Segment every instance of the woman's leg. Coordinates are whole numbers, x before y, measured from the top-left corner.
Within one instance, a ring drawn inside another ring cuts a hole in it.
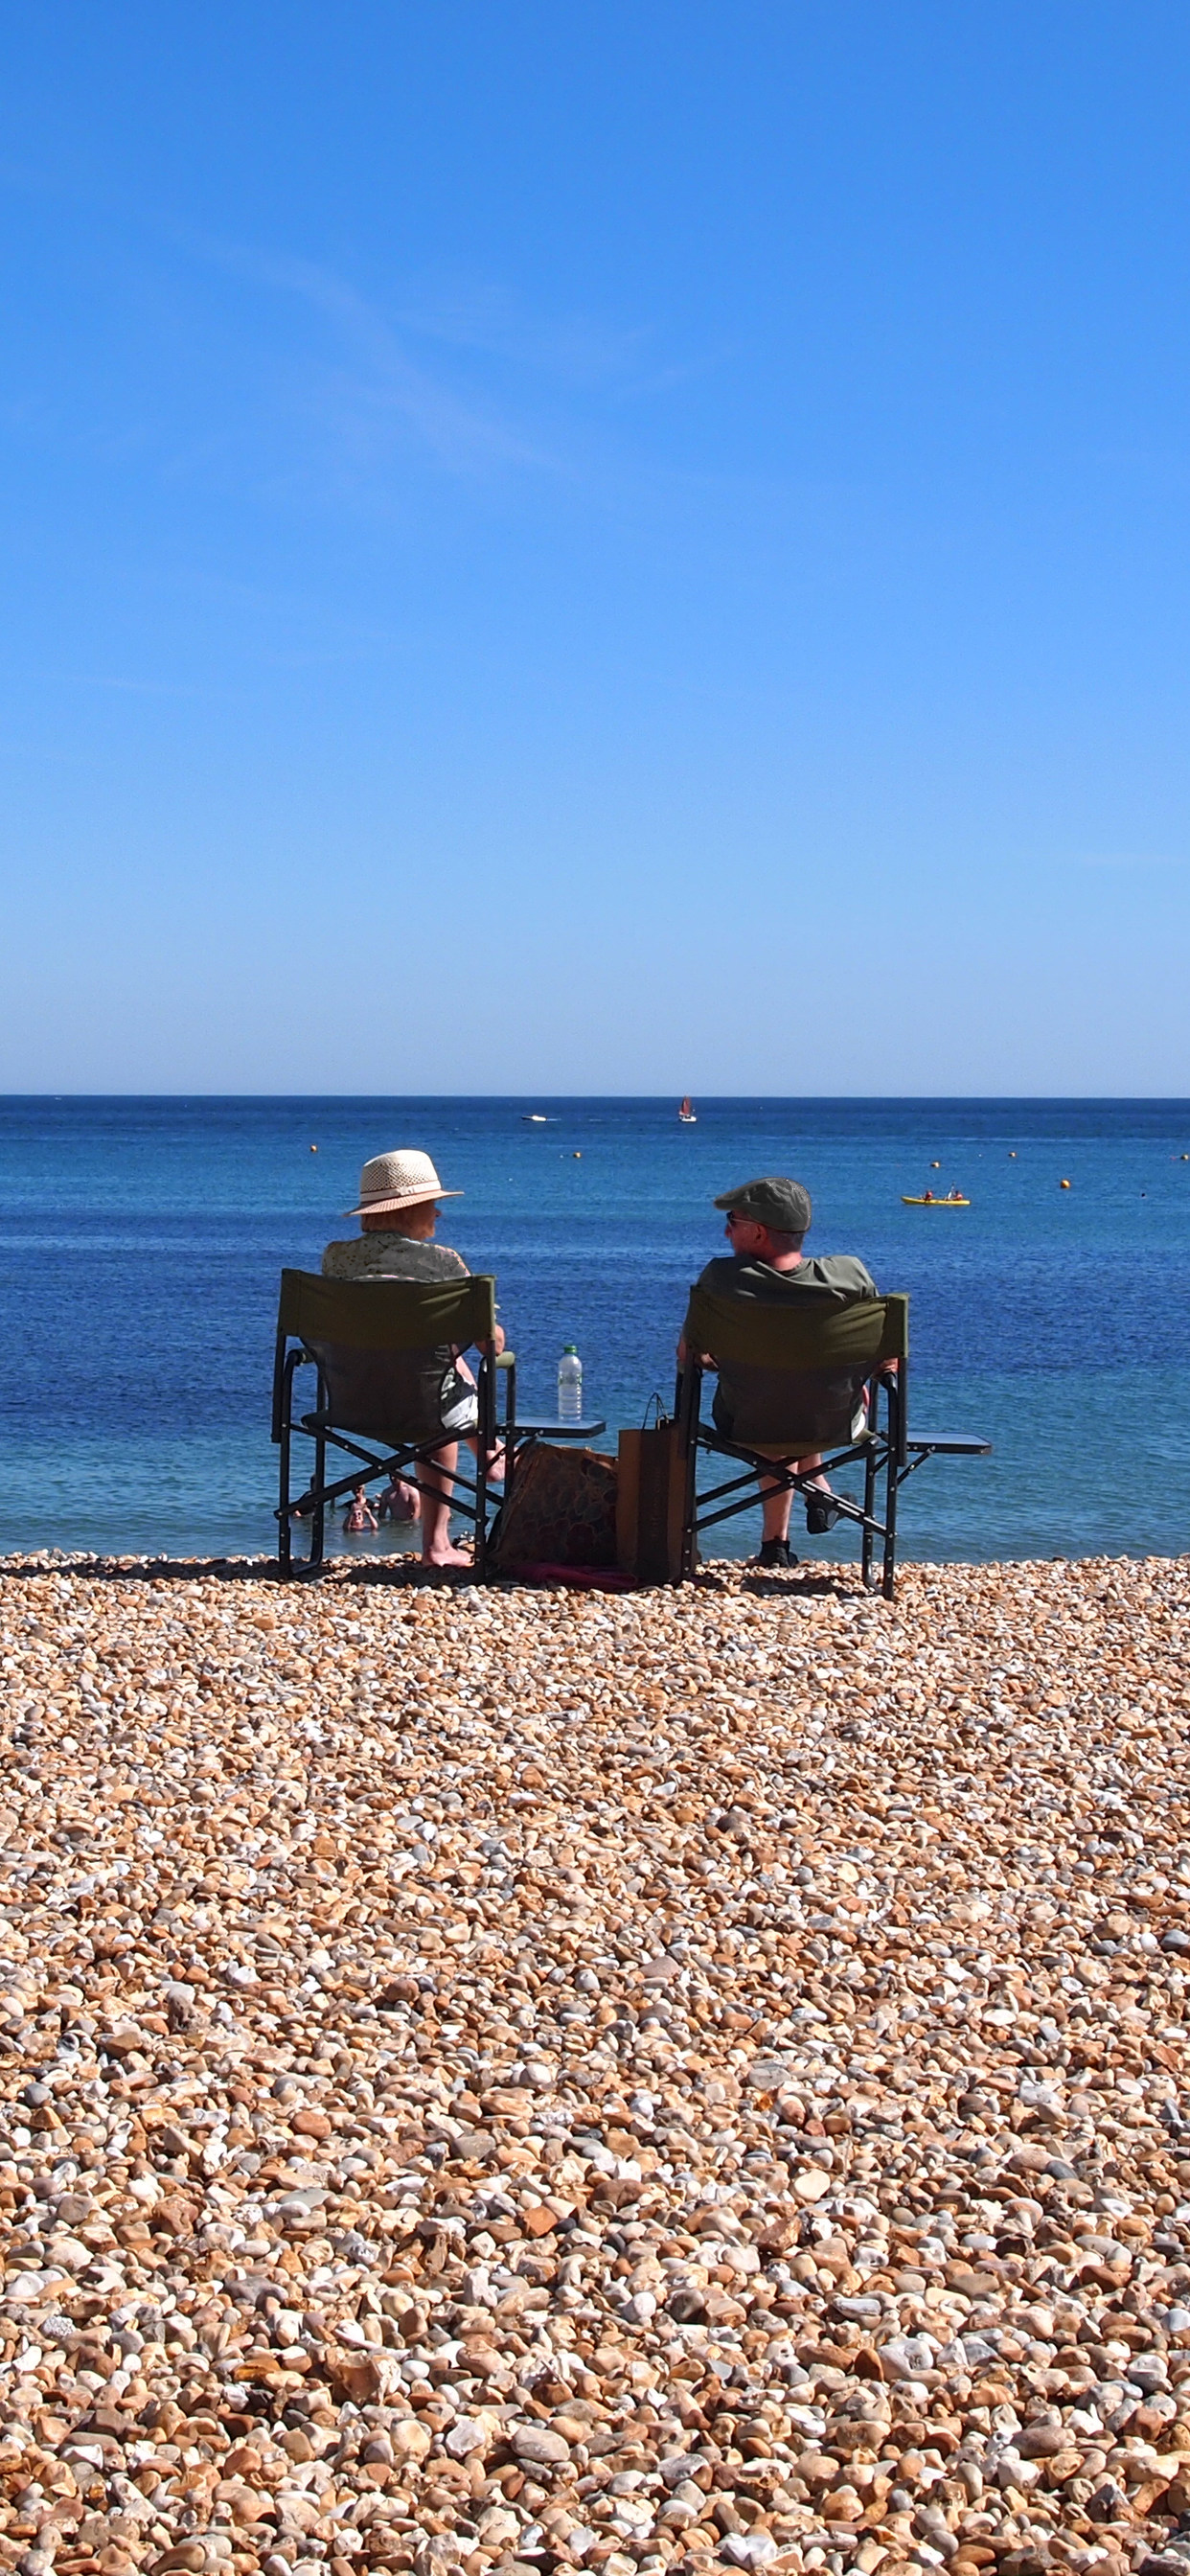
[[[452,1546],[449,1533],[450,1508],[457,1457],[457,1442],[452,1441],[435,1452],[430,1460],[422,1466],[420,1478],[422,1493],[422,1563],[437,1565],[466,1565],[471,1561],[462,1551]]]
[[[486,1472],[489,1483],[503,1484],[506,1472],[506,1463],[504,1449],[498,1441],[486,1454]],[[466,1444],[478,1461],[479,1449],[478,1436],[474,1434],[466,1435]]]
[[[498,1443],[488,1451],[486,1461],[486,1470],[489,1481],[504,1482],[505,1462],[502,1448]],[[476,1387],[476,1380],[465,1356],[456,1352],[455,1365],[458,1376],[472,1387]],[[479,1442],[476,1434],[465,1434],[466,1443],[478,1460]]]

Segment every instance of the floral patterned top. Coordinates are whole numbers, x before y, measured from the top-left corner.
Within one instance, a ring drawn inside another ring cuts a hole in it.
[[[390,1278],[424,1282],[470,1276],[466,1265],[454,1249],[429,1241],[414,1241],[394,1230],[368,1232],[352,1239],[328,1243],[322,1257],[322,1276],[343,1280],[361,1280]]]

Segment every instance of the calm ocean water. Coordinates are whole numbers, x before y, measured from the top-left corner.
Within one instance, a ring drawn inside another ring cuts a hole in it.
[[[10,1099],[0,1102],[0,1252],[6,1356],[0,1391],[0,1551],[46,1547],[180,1554],[272,1551],[275,1459],[267,1431],[277,1277],[283,1263],[317,1268],[324,1241],[355,1230],[342,1220],[367,1154],[406,1142],[426,1147],[461,1199],[447,1205],[439,1230],[475,1270],[493,1270],[527,1411],[555,1409],[557,1355],[572,1340],[584,1358],[586,1403],[615,1427],[640,1421],[652,1392],[672,1393],[674,1340],[689,1282],[722,1242],[712,1195],[757,1171],[790,1171],[809,1184],[817,1210],[811,1248],[860,1252],[882,1286],[910,1291],[914,1421],[983,1432],[996,1444],[991,1461],[932,1463],[904,1491],[903,1554],[934,1558],[1182,1552],[1190,1543],[1190,1102],[699,1101],[697,1126],[679,1126],[674,1100]],[[970,1210],[939,1214],[902,1207],[900,1193],[955,1184],[971,1194]],[[835,1540],[800,1541],[802,1556],[847,1553]],[[757,1533],[750,1520],[721,1542],[743,1553]]]

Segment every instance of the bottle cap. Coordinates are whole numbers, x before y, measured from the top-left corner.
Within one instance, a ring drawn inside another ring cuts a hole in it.
[[[568,1344],[564,1346],[564,1356],[571,1355],[577,1356],[577,1346],[573,1344]]]

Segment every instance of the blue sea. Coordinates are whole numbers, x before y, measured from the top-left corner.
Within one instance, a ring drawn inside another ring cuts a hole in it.
[[[794,1173],[816,1203],[811,1249],[860,1253],[883,1286],[911,1294],[912,1425],[982,1432],[995,1444],[988,1461],[930,1463],[904,1489],[902,1554],[931,1559],[1179,1553],[1190,1545],[1190,1102],[1156,1101],[698,1100],[696,1126],[679,1125],[675,1100],[73,1098],[0,1101],[0,1244],[5,1356],[0,1385],[0,1548],[216,1556],[273,1552],[275,1483],[269,1404],[278,1274],[283,1264],[317,1268],[325,1240],[348,1233],[363,1159],[400,1143],[425,1147],[459,1199],[447,1202],[438,1232],[477,1270],[495,1271],[505,1330],[519,1357],[522,1410],[555,1411],[557,1357],[573,1341],[583,1359],[585,1405],[616,1428],[641,1422],[652,1394],[672,1395],[674,1342],[689,1282],[723,1243],[713,1195],[758,1172]],[[955,1213],[903,1207],[901,1194],[959,1186],[973,1204]],[[754,1547],[756,1519],[723,1533],[723,1553]],[[833,1538],[795,1541],[804,1557],[849,1553]]]

